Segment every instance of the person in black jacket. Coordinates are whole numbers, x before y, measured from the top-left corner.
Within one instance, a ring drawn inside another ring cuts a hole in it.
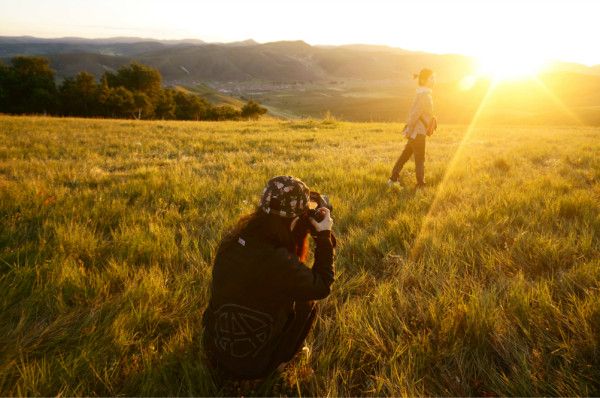
[[[331,232],[333,221],[327,208],[317,209],[325,217],[320,222],[308,217],[310,189],[300,180],[290,176],[280,176],[270,179],[263,193],[260,205],[254,213],[240,220],[236,228],[223,239],[217,251],[212,274],[211,297],[203,318],[204,327],[203,346],[211,365],[226,375],[238,379],[255,379],[265,377],[280,366],[291,360],[300,349],[315,320],[318,305],[313,301],[328,297],[334,278],[333,262],[335,238]],[[307,253],[307,237],[311,228],[316,243],[313,269],[305,265]]]

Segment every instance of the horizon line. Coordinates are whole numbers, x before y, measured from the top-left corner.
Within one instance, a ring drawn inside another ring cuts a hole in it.
[[[138,36],[108,36],[104,37],[64,36],[37,36],[25,34],[21,35],[5,35],[0,32],[0,38],[28,38],[48,40],[73,39],[90,40],[132,39],[148,41],[170,41],[174,42],[193,41],[201,42],[208,45],[213,44],[227,44],[240,43],[252,41],[259,45],[282,42],[302,42],[312,47],[333,47],[356,46],[370,46],[385,47],[396,50],[401,50],[409,52],[430,54],[444,56],[463,56],[469,58],[477,59],[477,55],[457,52],[440,52],[429,50],[399,47],[383,43],[353,42],[339,44],[311,43],[303,39],[285,39],[261,42],[253,38],[249,38],[240,40],[222,41],[208,41],[198,38],[190,37],[174,39],[175,38],[162,38]],[[557,58],[552,58],[546,62],[550,64],[559,62],[576,64],[590,68],[595,68],[600,67],[600,63],[589,64],[584,62]]]

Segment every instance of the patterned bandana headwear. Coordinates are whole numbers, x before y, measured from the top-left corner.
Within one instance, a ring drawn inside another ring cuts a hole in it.
[[[260,208],[265,212],[269,214],[275,214],[282,217],[290,218],[299,216],[305,212],[308,208],[310,189],[300,180],[291,176],[277,176],[269,180],[263,192],[260,203]]]

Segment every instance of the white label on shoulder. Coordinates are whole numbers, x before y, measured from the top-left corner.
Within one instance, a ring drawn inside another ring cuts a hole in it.
[[[243,246],[245,246],[246,243],[245,240],[240,237],[239,239],[238,237],[238,243],[242,245]]]

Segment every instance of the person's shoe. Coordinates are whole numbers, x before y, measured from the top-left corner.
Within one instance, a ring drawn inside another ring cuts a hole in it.
[[[394,181],[388,178],[387,185],[390,188],[395,186],[396,187],[400,187],[400,185],[401,185],[399,181]]]
[[[416,189],[421,189],[426,188],[426,184],[425,182],[421,182],[416,184]]]
[[[301,350],[305,359],[308,360],[310,358],[311,352],[310,348],[305,344],[302,348],[302,350]]]

